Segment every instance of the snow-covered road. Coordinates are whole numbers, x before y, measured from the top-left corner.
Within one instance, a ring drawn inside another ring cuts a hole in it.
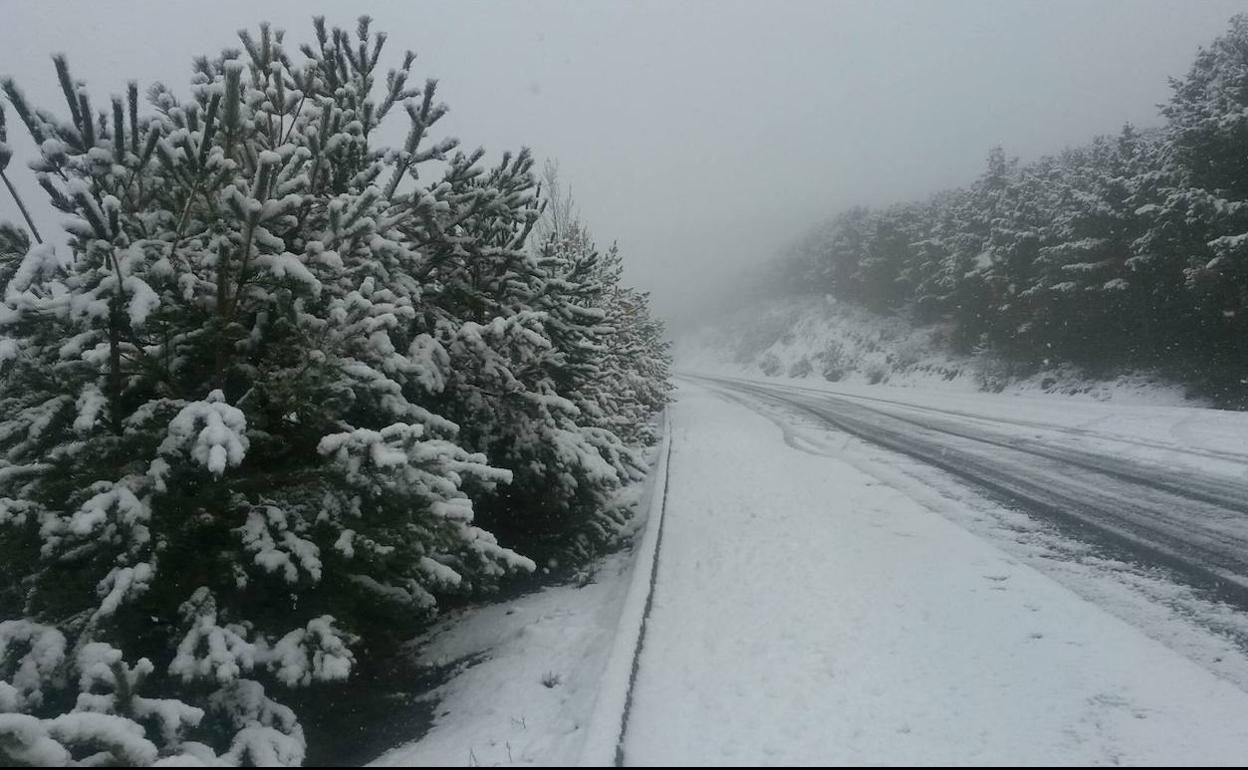
[[[626,764],[941,764],[1241,764],[1248,755],[1248,661],[1236,636],[1247,632],[1241,611],[1169,581],[1170,575],[1110,558],[1022,512],[1010,511],[922,461],[867,445],[819,419],[737,387],[732,394],[686,382],[671,413],[671,467],[662,554],[623,747]],[[1235,489],[1243,469],[1232,443],[1204,447],[1201,481],[1175,489],[1182,458],[1168,461],[1175,475],[1153,474],[1140,507],[1151,520],[1167,505],[1204,504],[1198,537],[1222,573],[1234,573]],[[1013,411],[1009,417],[1027,434],[1028,465],[1075,464],[1125,484],[1126,458],[1182,450],[1140,431],[1127,431],[1112,457],[1087,451],[1089,444],[1114,434],[1076,435],[1081,427]],[[967,452],[967,428],[986,415],[924,415],[912,404],[891,407],[893,417],[915,434],[936,432],[931,420],[944,419],[946,453]],[[1105,484],[1080,477],[1081,490],[1064,489],[1070,503],[1121,498]],[[1005,463],[1020,447],[1003,440],[991,451]]]
[[[1069,429],[1036,421],[912,404],[894,399],[855,395],[719,378],[702,379],[711,385],[754,399],[791,407],[835,428],[953,474],[1021,509],[1078,527],[1083,537],[1111,541],[1131,554],[1176,568],[1218,589],[1248,608],[1248,480],[1234,475],[1248,470],[1248,455],[1190,446],[1177,447],[1137,438],[1099,434],[1084,429],[1072,435]],[[1156,460],[1122,455],[1120,444],[1132,450],[1149,449]]]

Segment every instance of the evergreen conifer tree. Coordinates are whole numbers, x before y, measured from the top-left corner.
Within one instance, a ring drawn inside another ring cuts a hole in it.
[[[5,97],[41,151],[31,169],[67,223],[67,253],[12,224],[0,229],[0,757],[23,763],[198,761],[232,764],[299,764],[306,752],[294,691],[343,681],[370,647],[429,618],[440,596],[482,590],[536,566],[478,525],[484,519],[515,532],[534,511],[555,511],[557,522],[541,534],[579,545],[581,528],[639,469],[620,422],[649,420],[664,390],[606,399],[600,364],[612,306],[591,253],[534,258],[525,243],[541,211],[529,153],[506,154],[496,166],[431,133],[445,112],[432,81],[411,84],[412,52],[382,76],[384,38],[362,17],[353,33],[314,21],[314,41],[294,49],[269,25],[239,35],[243,47],[196,60],[189,95],[155,84],[144,109],[135,82],[100,112],[60,55],[53,60],[66,101],[61,115],[33,107],[12,80],[0,81]],[[617,308],[647,334],[646,346],[664,348],[643,305]],[[406,120],[408,138],[397,148],[377,143],[378,129],[386,120]],[[0,121],[0,171],[11,158]]]

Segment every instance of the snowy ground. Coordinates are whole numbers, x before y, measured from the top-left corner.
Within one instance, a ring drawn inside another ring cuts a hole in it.
[[[1147,597],[1115,614],[1088,599],[1134,593],[1130,574],[1073,566],[1063,582],[1041,571],[986,526],[976,533],[948,514],[949,498],[925,499],[854,467],[850,443],[838,436],[844,456],[798,448],[772,420],[700,387],[685,386],[673,411],[670,492],[659,577],[624,747],[627,764],[1044,763],[1071,764],[1241,763],[1248,752],[1248,694],[1236,684],[1248,666],[1238,648],[1216,632],[1161,610],[1146,618]],[[1130,617],[1168,626],[1166,633],[1147,635]],[[1221,674],[1199,657],[1219,649]]]
[[[985,498],[942,471],[837,432],[807,415],[726,389],[685,381],[670,412],[668,465],[661,460],[643,495],[654,512],[636,550],[608,558],[591,585],[559,587],[446,619],[419,653],[428,666],[459,662],[459,672],[438,690],[437,724],[423,740],[385,754],[378,766],[611,763],[622,726],[624,764],[1240,764],[1248,753],[1248,615],[1159,569],[1082,542],[1050,523]],[[1009,433],[1013,440],[1100,453],[1180,469],[1186,464],[1240,483],[1248,454],[1248,415],[1180,407],[1138,407],[1069,400],[806,382],[802,383],[896,415],[917,415]],[[623,714],[655,549],[659,564],[626,723]],[[665,521],[660,549],[656,513]]]
[[[631,568],[630,554],[617,554],[600,566],[596,582],[583,587],[569,585],[548,589],[508,602],[473,608],[444,619],[419,653],[421,663],[435,668],[451,664],[459,669],[449,682],[428,695],[438,701],[434,727],[419,741],[387,752],[369,765],[388,767],[427,766],[567,765],[576,763],[581,753],[587,720],[614,639]]]
[[[646,483],[628,492],[637,496],[638,512],[629,547],[600,561],[588,582],[553,587],[508,601],[469,608],[446,617],[415,645],[418,664],[436,670],[451,666],[454,671],[446,683],[426,696],[437,703],[434,727],[417,741],[391,750],[372,762],[371,766],[460,766],[575,765],[588,756],[595,765],[610,762],[614,756],[656,548],[662,495],[665,490],[667,441],[655,453],[654,464]]]

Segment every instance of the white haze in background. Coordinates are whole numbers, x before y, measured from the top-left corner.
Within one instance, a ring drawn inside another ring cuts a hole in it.
[[[989,147],[1001,143],[1011,155],[1032,158],[1119,129],[1125,120],[1144,126],[1158,123],[1156,105],[1168,97],[1167,77],[1184,74],[1198,48],[1222,32],[1231,14],[1248,10],[1248,2],[1127,0],[1016,2],[508,2],[504,3],[336,2],[24,2],[0,0],[0,72],[16,77],[36,104],[64,108],[48,54],[65,50],[76,76],[87,79],[97,108],[133,77],[144,87],[159,79],[183,93],[192,57],[238,44],[235,31],[267,18],[300,43],[310,38],[310,16],[324,13],[331,24],[353,28],[355,16],[368,12],[389,35],[391,59],[410,46],[419,54],[415,75],[440,78],[440,96],[452,109],[440,127],[496,154],[527,143],[540,158],[555,157],[597,239],[621,242],[630,281],[653,292],[657,311],[678,325],[691,320],[748,265],[767,257],[819,218],[844,207],[913,198],[968,181],[981,171]],[[9,168],[30,202],[45,210],[41,195],[20,162]],[[28,158],[32,150],[19,125],[10,125],[11,143]],[[10,198],[0,194],[0,218],[19,219]],[[39,219],[49,230],[56,217],[43,211]]]

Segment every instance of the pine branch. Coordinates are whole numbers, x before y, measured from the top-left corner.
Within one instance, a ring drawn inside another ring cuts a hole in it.
[[[20,212],[37,243],[42,244],[43,241],[22,199],[4,171],[0,170],[0,178],[4,183],[10,194],[13,198]]]

